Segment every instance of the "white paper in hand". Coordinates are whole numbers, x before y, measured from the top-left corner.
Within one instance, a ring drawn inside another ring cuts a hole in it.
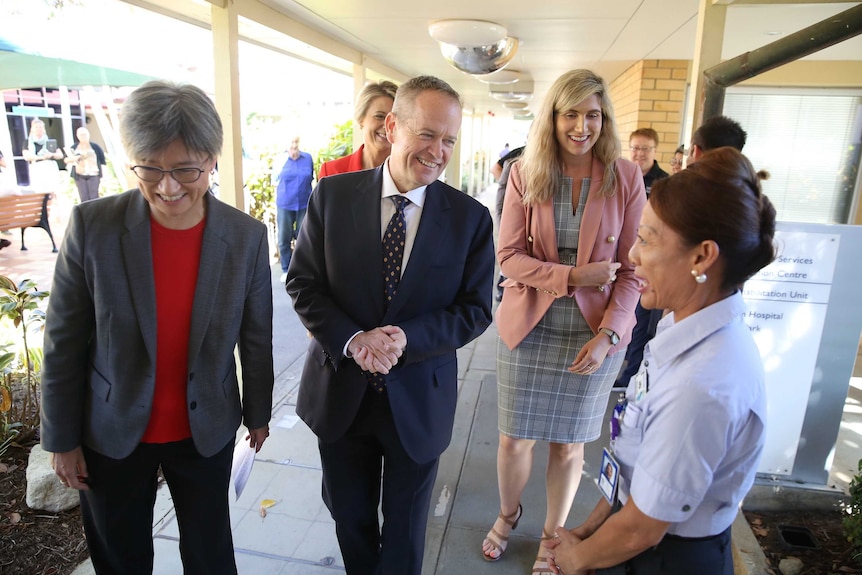
[[[231,475],[231,482],[234,486],[235,493],[237,500],[240,498],[251,472],[255,457],[255,449],[251,447],[247,441],[240,441],[235,447],[233,457]]]

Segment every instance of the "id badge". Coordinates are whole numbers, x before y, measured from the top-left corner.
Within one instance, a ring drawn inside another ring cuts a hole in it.
[[[612,506],[616,503],[619,479],[619,464],[607,448],[604,448],[598,480],[598,486],[601,493]]]
[[[638,402],[642,400],[644,396],[648,391],[648,377],[646,369],[642,368],[635,376],[635,401]]]

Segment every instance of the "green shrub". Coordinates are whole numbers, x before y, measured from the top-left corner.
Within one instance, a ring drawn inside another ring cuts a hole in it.
[[[844,510],[846,514],[843,520],[843,528],[845,537],[853,546],[854,553],[853,557],[856,562],[862,563],[862,476],[862,460],[858,460],[857,469],[860,473],[854,476],[849,485],[849,492],[850,498],[848,502],[844,504]]]
[[[335,133],[331,136],[327,146],[318,152],[316,157],[315,172],[319,173],[320,166],[325,162],[330,160],[339,158],[347,155],[353,153],[353,121],[349,120],[344,123],[335,126]]]
[[[46,291],[40,291],[32,280],[26,279],[16,285],[10,278],[0,275],[0,318],[6,323],[11,322],[15,341],[3,342],[0,346],[0,402],[0,455],[14,438],[26,440],[35,435],[40,423],[40,379],[43,355],[41,345],[33,345],[27,334],[40,331],[44,325],[45,313],[38,305],[50,294]]]

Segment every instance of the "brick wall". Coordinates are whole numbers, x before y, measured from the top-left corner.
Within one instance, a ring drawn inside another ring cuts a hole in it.
[[[642,60],[633,65],[609,85],[610,96],[614,106],[616,119],[624,157],[628,159],[628,135],[637,128],[653,128],[659,135],[660,141],[656,155],[657,160],[665,171],[670,171],[669,162],[681,141],[685,92],[690,61],[686,60]]]

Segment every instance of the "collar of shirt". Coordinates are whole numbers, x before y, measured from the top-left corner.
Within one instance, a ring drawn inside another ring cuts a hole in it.
[[[384,199],[393,196],[401,195],[394,181],[391,176],[389,169],[389,157],[384,161],[382,189],[382,198]],[[414,204],[420,208],[424,206],[424,202],[427,186],[421,186],[415,189],[407,191],[404,195]],[[384,227],[395,210],[393,206],[389,215],[386,219],[384,225]],[[393,202],[390,201],[383,204],[384,205],[390,204],[394,206]]]
[[[745,314],[746,306],[740,291],[736,291],[729,296],[695,313],[679,322],[675,322],[673,313],[669,313],[659,322],[656,336],[648,343],[653,361],[657,362],[657,367],[661,367],[700,343],[704,339]]]
[[[387,198],[394,196],[404,195],[411,201],[404,209],[406,225],[405,248],[402,261],[402,278],[406,269],[413,247],[423,210],[427,186],[423,186],[408,191],[404,194],[400,193],[389,171],[389,160],[388,157],[384,164],[382,172],[381,212],[380,233],[382,238],[390,219],[395,212],[395,203]]]

